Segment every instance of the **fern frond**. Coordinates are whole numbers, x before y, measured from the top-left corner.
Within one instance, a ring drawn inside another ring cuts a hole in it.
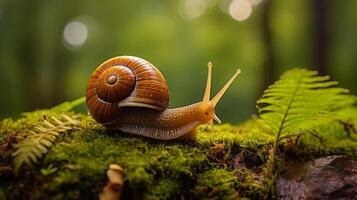
[[[269,154],[265,175],[267,180],[275,180],[274,173],[277,161],[277,147],[281,138],[294,135],[298,136],[305,132],[313,134],[316,137],[320,137],[317,133],[311,132],[315,126],[325,123],[333,121],[335,116],[334,112],[343,108],[351,107],[357,100],[355,96],[348,94],[348,90],[336,87],[337,82],[331,81],[329,76],[318,76],[316,72],[298,68],[287,71],[283,74],[280,79],[266,89],[261,99],[257,101],[257,105],[259,116],[272,130],[275,135],[275,142]],[[267,186],[267,191],[272,191],[272,186]]]
[[[43,155],[47,153],[49,148],[52,146],[58,135],[64,132],[74,129],[79,129],[81,123],[75,119],[72,118],[67,115],[62,114],[60,119],[53,117],[49,119],[45,119],[38,125],[34,126],[32,130],[28,130],[28,132],[25,139],[14,145],[15,151],[12,155],[14,158],[13,162],[14,164],[15,171],[18,171],[23,164],[26,164],[30,166],[38,161]]]
[[[260,116],[272,129],[279,139],[282,134],[295,133],[300,130],[308,130],[315,125],[329,120],[333,117],[332,112],[341,108],[353,105],[356,101],[356,97],[348,94],[348,90],[336,87],[337,82],[330,80],[329,76],[318,76],[316,72],[303,69],[292,69],[283,74],[280,79],[264,91],[262,98],[258,100],[257,105]]]

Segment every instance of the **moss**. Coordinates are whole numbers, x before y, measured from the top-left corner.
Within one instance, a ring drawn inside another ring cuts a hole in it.
[[[205,199],[220,198],[226,199],[249,198],[257,199],[266,197],[263,178],[269,150],[274,140],[268,128],[257,119],[252,119],[238,126],[226,124],[215,126],[214,132],[209,126],[200,126],[194,141],[156,141],[137,137],[129,136],[119,132],[110,132],[92,120],[90,116],[69,112],[65,113],[82,122],[81,129],[67,132],[58,136],[50,150],[40,161],[31,166],[23,166],[17,175],[0,171],[0,199],[95,199],[107,181],[106,172],[109,164],[115,163],[121,165],[125,172],[125,181],[123,193],[123,199],[187,199],[196,198]],[[337,154],[347,154],[356,156],[357,148],[357,142],[353,140],[357,134],[352,135],[352,139],[347,136],[344,127],[337,122],[319,128],[324,142],[308,133],[302,136],[296,145],[284,140],[281,146],[281,151],[293,153],[298,156],[306,158],[319,155]],[[13,145],[22,139],[37,124],[42,122],[44,118],[61,115],[62,111],[58,108],[54,110],[41,110],[24,114],[19,119],[6,119],[0,122],[0,140],[1,154],[0,167],[13,168],[11,154],[14,150]],[[356,124],[352,114],[349,122]]]
[[[211,132],[208,126],[201,126],[197,135],[196,141],[201,144],[223,143],[229,145],[239,144],[242,148],[254,148],[254,149],[262,147],[273,142],[274,137],[268,134],[263,132],[262,129],[256,127],[254,128],[246,128],[243,126],[233,126],[229,124],[224,124],[219,126],[215,126],[215,130]]]
[[[248,169],[243,167],[239,169],[233,170],[227,168],[219,169],[212,169],[198,175],[197,179],[197,183],[193,191],[194,197],[200,199],[235,199],[247,197],[254,199],[260,199],[264,197],[263,189],[263,183],[259,175]]]
[[[238,197],[237,187],[238,183],[238,179],[234,172],[226,169],[212,169],[198,175],[197,179],[197,183],[193,191],[195,198],[206,199],[211,199],[215,198],[222,199],[237,199]]]
[[[176,179],[170,180],[172,179],[162,179],[151,186],[149,191],[144,195],[143,196],[144,199],[173,199],[171,198],[176,197],[178,198],[182,194],[180,184],[176,184],[180,181]]]
[[[310,159],[314,157],[318,157],[322,156],[340,154],[349,155],[356,159],[357,159],[357,132],[353,132],[353,130],[347,130],[342,123],[347,122],[354,128],[357,124],[357,117],[355,113],[357,113],[357,109],[347,109],[342,111],[342,119],[339,115],[341,112],[337,114],[337,119],[332,119],[328,123],[320,125],[310,132],[303,133],[303,137],[300,137],[295,146],[289,143],[285,143],[286,148],[290,150],[293,149],[297,155],[301,159]]]

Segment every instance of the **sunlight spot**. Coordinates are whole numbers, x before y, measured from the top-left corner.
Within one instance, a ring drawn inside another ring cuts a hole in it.
[[[231,17],[236,20],[239,21],[243,21],[249,18],[252,12],[252,8],[251,3],[246,0],[233,0],[230,5],[229,8],[229,12]]]
[[[65,26],[63,34],[63,39],[64,37],[65,42],[72,46],[76,47],[80,47],[81,46],[86,42],[88,34],[88,30],[86,25],[84,23],[75,20],[70,22]]]
[[[246,0],[249,1],[251,4],[252,5],[254,6],[260,4],[262,1],[263,0]]]
[[[183,0],[182,9],[182,15],[183,13],[184,17],[191,18],[197,18],[203,15],[205,12],[208,6],[208,2],[205,0]]]
[[[219,3],[219,7],[221,11],[227,14],[229,14],[229,6],[232,0],[219,0],[218,3]]]

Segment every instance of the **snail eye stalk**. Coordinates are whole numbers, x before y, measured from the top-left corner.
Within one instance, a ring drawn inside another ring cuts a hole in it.
[[[216,95],[215,98],[214,96],[210,102],[214,109],[215,107],[221,98],[225,93],[235,79],[241,72],[241,71],[239,68],[235,73],[227,82],[223,87]]]
[[[223,87],[216,95],[216,96],[211,99],[213,100],[209,100],[210,98],[211,87],[212,73],[212,66],[213,66],[212,62],[208,62],[208,72],[206,86],[202,102],[204,105],[205,106],[209,107],[210,106],[214,109],[217,104],[222,97],[223,97],[225,93],[228,89],[232,83],[241,72],[241,71],[239,68],[234,74],[227,82]],[[213,125],[213,120],[217,121],[220,125],[221,121],[215,113],[213,113],[213,118],[209,123]]]
[[[203,102],[208,105],[210,97],[211,85],[212,70],[212,66],[213,66],[212,62],[209,62],[208,65],[208,72],[206,86],[202,102]]]

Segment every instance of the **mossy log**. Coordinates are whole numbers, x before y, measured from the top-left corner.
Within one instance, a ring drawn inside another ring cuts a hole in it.
[[[97,199],[99,194],[108,181],[106,171],[110,164],[117,164],[123,167],[125,175],[122,199],[227,199],[250,198],[254,199],[275,198],[274,193],[266,189],[268,184],[274,184],[274,180],[270,181],[265,178],[268,155],[274,141],[274,136],[259,120],[254,118],[242,124],[236,126],[227,124],[217,125],[212,130],[210,126],[199,126],[195,139],[182,141],[159,141],[133,136],[119,132],[109,131],[93,120],[90,116],[71,112],[65,112],[55,109],[41,110],[25,114],[17,119],[5,119],[0,124],[0,199]],[[285,158],[308,159],[315,156],[339,154],[344,154],[357,157],[357,143],[343,132],[344,128],[339,127],[340,133],[321,142],[319,138],[314,137],[310,134],[298,139],[286,138],[279,147],[279,160],[276,172],[282,172]],[[63,114],[81,123],[78,128],[68,129],[59,133],[43,155],[24,163],[16,170],[13,155],[17,144],[27,138],[30,130],[46,121],[55,118],[60,120]],[[340,126],[336,121],[336,127]]]

